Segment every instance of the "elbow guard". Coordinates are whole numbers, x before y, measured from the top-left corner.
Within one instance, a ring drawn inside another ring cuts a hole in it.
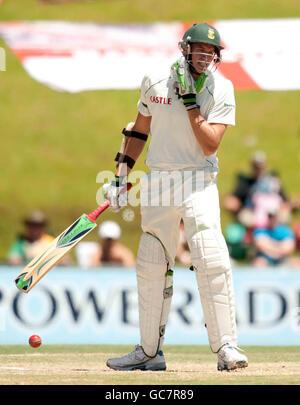
[[[127,155],[124,155],[124,152],[126,144],[128,138],[134,138],[139,139],[143,141],[147,141],[148,135],[135,131],[130,130],[134,126],[134,122],[130,122],[122,131],[123,136],[124,135],[121,146],[120,150],[117,154],[114,159],[117,163],[117,168],[120,163],[126,163],[131,170],[135,164],[135,160],[131,158]]]
[[[145,141],[147,141],[149,135],[145,134],[135,131],[127,130],[125,127],[122,132],[122,135],[123,133],[125,137],[130,137],[138,139]]]

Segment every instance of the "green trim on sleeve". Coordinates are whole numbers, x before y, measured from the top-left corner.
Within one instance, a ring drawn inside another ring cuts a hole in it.
[[[165,80],[167,80],[167,78],[165,78],[153,84],[145,91],[145,96],[149,90],[154,86]]]
[[[213,99],[214,101],[214,96],[212,92],[211,92],[207,86],[206,85],[206,89]]]

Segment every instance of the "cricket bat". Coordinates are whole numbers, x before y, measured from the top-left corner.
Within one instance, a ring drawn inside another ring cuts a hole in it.
[[[72,249],[87,235],[97,227],[96,221],[100,214],[108,208],[110,204],[109,200],[106,201],[89,214],[83,214],[71,225],[54,240],[50,243],[48,248],[43,252],[34,258],[20,273],[15,280],[15,284],[20,291],[27,293],[56,265],[57,265],[62,258]],[[127,191],[131,188],[132,184],[128,183],[127,186]]]

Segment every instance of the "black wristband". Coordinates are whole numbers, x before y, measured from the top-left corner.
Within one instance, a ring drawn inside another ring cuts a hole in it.
[[[122,153],[118,152],[115,157],[114,161],[119,162],[120,156],[121,158],[121,154]]]
[[[132,169],[135,163],[135,160],[130,157],[130,156],[122,154],[123,153],[118,153],[116,156],[115,161],[119,162],[117,163],[119,164],[123,163],[127,164],[127,166],[131,169]]]
[[[131,170],[135,164],[135,160],[130,157],[127,155],[122,155],[120,160],[119,163],[123,163],[127,164],[127,165]]]

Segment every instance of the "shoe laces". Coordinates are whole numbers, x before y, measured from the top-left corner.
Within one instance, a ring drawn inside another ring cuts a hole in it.
[[[245,352],[244,350],[237,346],[234,346],[228,343],[227,343],[222,346],[221,347],[219,350],[226,348],[231,348],[236,350],[240,352]]]
[[[128,355],[129,358],[132,359],[137,359],[135,358],[141,359],[142,356],[146,356],[145,355],[143,351],[141,346],[140,345],[136,345],[134,350],[130,353]]]

